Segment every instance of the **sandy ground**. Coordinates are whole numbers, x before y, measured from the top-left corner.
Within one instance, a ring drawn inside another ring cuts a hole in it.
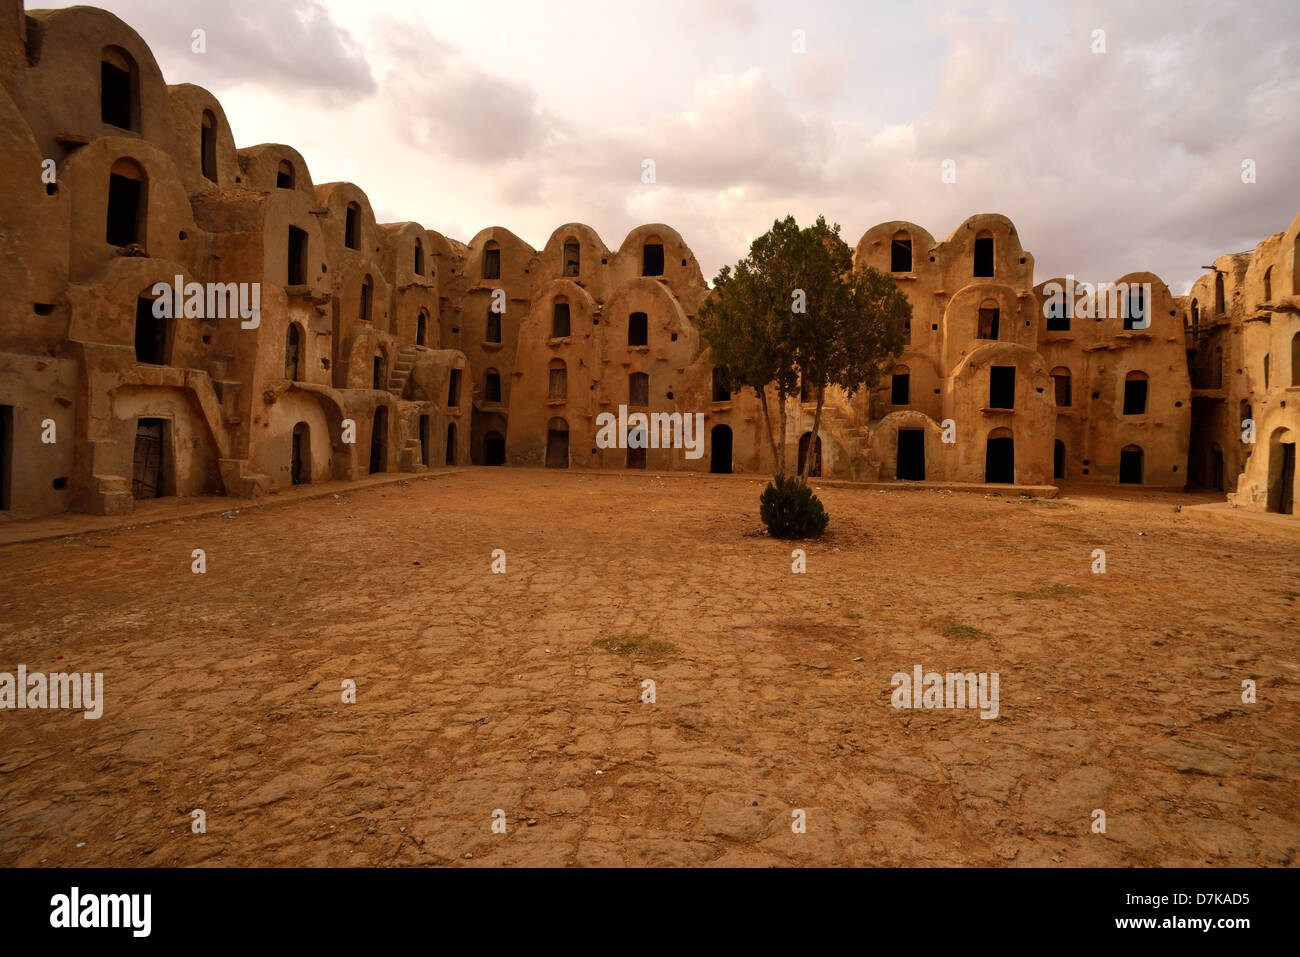
[[[1300,607],[1300,543],[1255,530],[1194,522],[1174,508],[1210,498],[1137,492],[1124,496],[1069,489],[1056,502],[945,492],[824,488],[832,531],[807,547],[807,573],[791,573],[791,544],[760,537],[754,478],[573,473],[477,469],[260,510],[0,548],[0,670],[104,672],[105,716],[95,722],[69,711],[0,711],[0,865],[763,865],[1296,865],[1300,834],[1297,620]],[[1000,716],[983,721],[975,710],[897,710],[891,706],[891,676],[914,667],[999,673]],[[207,574],[191,573],[192,549],[206,550]],[[1242,680],[1258,682],[1258,703],[1242,703]],[[1093,549],[1106,550],[1107,573],[1091,573]],[[506,550],[507,574],[490,572],[496,548]],[[192,810],[205,811],[207,833],[192,833]],[[357,682],[356,704],[341,701],[344,680]],[[642,703],[642,680],[655,681],[656,702]],[[1093,833],[1094,810],[1106,811],[1106,833]],[[794,810],[804,811],[807,833],[793,833]]]

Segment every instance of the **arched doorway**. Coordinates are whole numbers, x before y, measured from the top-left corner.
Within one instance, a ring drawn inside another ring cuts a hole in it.
[[[1143,450],[1138,445],[1128,445],[1121,450],[1119,483],[1124,484],[1143,484]]]
[[[924,429],[899,429],[897,436],[897,454],[895,475],[898,480],[921,481],[925,480],[925,454]]]
[[[986,443],[986,467],[985,482],[991,484],[1014,484],[1015,472],[1014,438],[1010,430],[1006,428],[998,428],[989,433]]]
[[[503,466],[506,460],[505,439],[501,432],[491,431],[484,436],[484,465],[489,466]]]
[[[1285,429],[1276,429],[1270,439],[1268,467],[1268,488],[1267,511],[1283,514],[1294,514],[1294,507],[1296,476],[1296,446],[1293,433]]]
[[[812,457],[808,471],[808,477],[820,477],[822,473],[822,444],[819,436],[813,446]],[[812,436],[811,431],[802,435],[799,442],[798,455],[795,471],[799,473],[802,468]]]
[[[290,466],[291,484],[295,485],[311,484],[312,478],[312,473],[310,451],[310,430],[307,422],[299,422],[294,427],[291,440],[291,462]]]
[[[711,431],[711,449],[710,472],[720,474],[730,474],[732,470],[733,438],[732,429],[726,425],[716,425]]]
[[[387,448],[388,410],[386,406],[381,406],[376,409],[373,421],[371,436],[371,447],[369,467],[370,475],[386,471],[387,465]]]
[[[546,461],[546,468],[569,468],[569,432],[567,423],[563,418],[555,417],[548,424],[548,431]]]

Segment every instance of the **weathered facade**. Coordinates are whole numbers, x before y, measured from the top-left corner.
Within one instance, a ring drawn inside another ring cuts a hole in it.
[[[249,497],[287,486],[457,464],[758,471],[772,469],[760,406],[751,390],[733,391],[711,361],[695,317],[710,292],[695,258],[678,232],[661,223],[637,227],[612,251],[589,226],[562,225],[538,251],[502,227],[488,228],[464,245],[414,223],[376,224],[366,193],[351,183],[314,184],[302,156],[288,145],[235,146],[221,104],[201,87],[166,84],[146,44],[121,20],[93,8],[25,12],[18,0],[0,0],[0,165],[9,188],[0,199],[0,509],[10,516],[128,512],[140,498],[212,494]],[[906,351],[878,389],[827,395],[819,436],[811,436],[814,402],[791,401],[785,437],[788,460],[813,441],[817,473],[859,480],[1046,483],[1059,480],[1172,487],[1234,483],[1238,505],[1286,511],[1294,496],[1279,491],[1294,475],[1298,363],[1296,223],[1248,255],[1222,257],[1189,297],[1175,298],[1156,276],[1134,272],[1107,290],[1077,292],[1065,279],[1034,285],[1033,259],[1005,216],[973,215],[942,243],[915,224],[890,221],[865,232],[854,260],[892,274],[914,306]],[[621,412],[704,417],[699,455],[682,448],[602,447],[599,423]],[[1245,404],[1259,427],[1255,447],[1229,441]],[[1236,374],[1203,381],[1219,349]]]

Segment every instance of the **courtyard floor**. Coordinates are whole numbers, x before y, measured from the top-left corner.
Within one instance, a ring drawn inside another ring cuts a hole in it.
[[[823,541],[792,545],[760,535],[757,477],[469,469],[257,509],[0,547],[0,672],[103,672],[106,703],[99,721],[71,711],[0,710],[0,865],[1296,865],[1300,859],[1300,662],[1300,541],[1281,530],[1197,521],[1177,509],[1219,497],[1064,488],[1060,498],[823,487],[832,527]],[[999,673],[999,717],[983,721],[976,710],[893,709],[892,675],[923,670]],[[806,549],[806,573],[792,574],[792,547]],[[1257,682],[1257,702],[1242,703],[1243,680]],[[193,549],[206,552],[206,574],[192,573]],[[506,574],[493,574],[493,550],[505,550]],[[205,812],[206,834],[191,831],[193,810]],[[1093,574],[1094,549],[1105,550],[1106,573]],[[356,682],[356,703],[341,700],[346,680]],[[644,680],[654,681],[655,702],[642,702]]]

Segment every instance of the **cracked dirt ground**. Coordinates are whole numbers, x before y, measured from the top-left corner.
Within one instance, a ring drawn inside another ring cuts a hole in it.
[[[106,702],[102,720],[56,711],[0,711],[0,865],[766,865],[1296,865],[1300,838],[1297,624],[1300,601],[1300,543],[1253,529],[1198,523],[1174,508],[1206,497],[1068,489],[1056,503],[940,492],[822,488],[833,523],[825,541],[807,544],[807,574],[791,574],[791,545],[758,537],[756,478],[480,469],[264,509],[0,548],[0,671],[103,671]],[[892,709],[890,677],[913,668],[1000,673],[1000,715]],[[1092,549],[1106,549],[1108,572],[1091,574]],[[191,573],[192,549],[207,551],[207,574]],[[1241,703],[1245,678],[1258,682],[1258,704]],[[495,548],[507,551],[507,574],[490,573]],[[791,833],[792,810],[807,812],[807,834]],[[194,808],[206,811],[207,834],[190,832]],[[343,680],[356,680],[357,703],[341,702]],[[645,678],[656,682],[656,704],[640,702]],[[1106,834],[1092,833],[1093,810],[1107,812]],[[505,811],[506,834],[492,833],[494,810]]]

